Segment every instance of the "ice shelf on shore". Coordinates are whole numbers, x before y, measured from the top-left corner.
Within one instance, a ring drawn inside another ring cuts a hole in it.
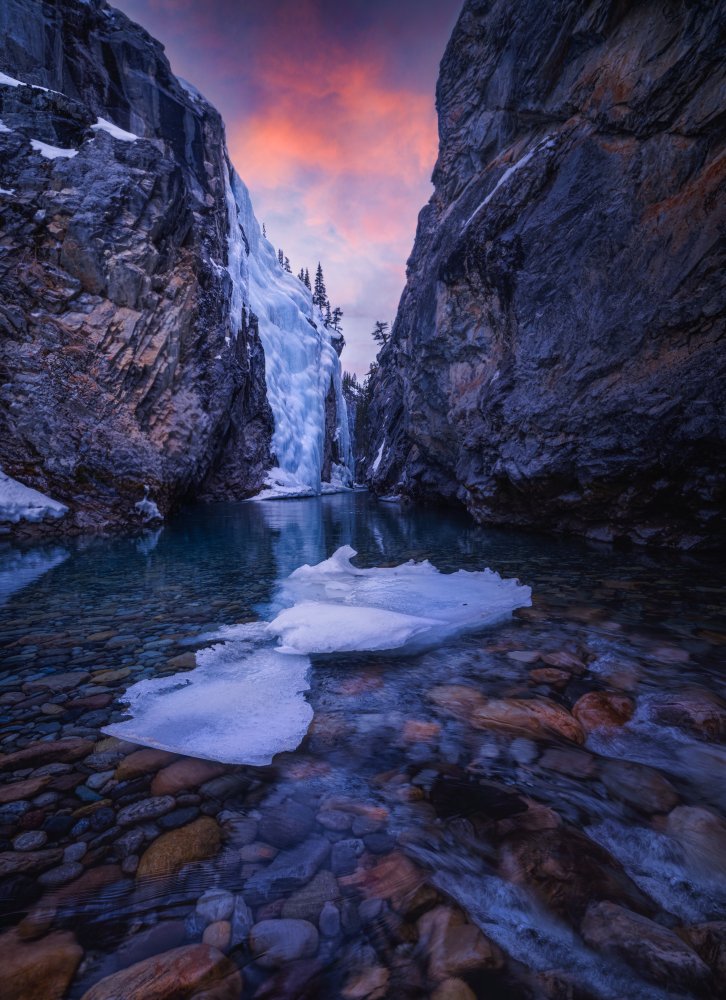
[[[0,468],[0,522],[17,523],[22,520],[33,523],[61,518],[69,511],[66,506],[34,489],[24,485],[6,474]]]

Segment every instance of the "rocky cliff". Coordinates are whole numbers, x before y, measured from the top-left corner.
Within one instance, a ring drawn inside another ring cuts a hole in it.
[[[261,240],[247,192],[230,167],[220,116],[194,87],[174,77],[160,43],[102,0],[5,0],[0,11],[0,470],[70,507],[62,526],[78,530],[132,522],[149,515],[151,508],[136,508],[146,492],[164,514],[188,495],[237,500],[258,491],[274,461],[275,421],[268,397],[262,327],[269,319],[253,314],[265,282],[279,281],[266,262],[273,248]],[[297,330],[309,330],[309,293],[277,289]]]
[[[368,422],[367,471],[374,488],[429,499],[460,500],[482,522],[527,525],[587,534],[595,538],[696,546],[725,538],[726,346],[724,339],[724,42],[726,3],[548,0],[467,0],[443,58],[437,92],[440,140],[434,196],[421,213],[405,289],[390,341],[380,355]]]

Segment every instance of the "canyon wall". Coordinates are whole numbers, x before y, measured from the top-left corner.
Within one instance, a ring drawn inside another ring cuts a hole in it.
[[[231,169],[220,115],[193,86],[174,77],[160,43],[103,0],[5,0],[0,10],[0,470],[63,503],[70,511],[53,529],[87,530],[131,523],[147,518],[151,509],[135,506],[147,493],[163,515],[187,497],[241,499],[257,493],[276,462],[273,443],[277,418],[270,407],[262,333],[271,330],[263,292],[284,315],[291,339],[314,328],[323,351],[331,338],[314,323],[309,293],[296,278],[271,270],[272,246],[261,238],[246,190]],[[322,414],[328,385],[320,388]]]
[[[428,500],[462,502],[480,522],[530,526],[611,539],[694,547],[725,539],[726,356],[724,308],[724,35],[725,3],[568,1],[558,0],[467,0],[442,61],[437,93],[440,145],[432,201],[422,210],[398,316],[374,380],[366,444],[366,470],[373,489]]]

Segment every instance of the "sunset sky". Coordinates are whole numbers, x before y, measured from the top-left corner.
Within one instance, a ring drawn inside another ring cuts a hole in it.
[[[405,279],[405,263],[412,247],[417,215],[431,194],[430,176],[438,152],[434,95],[438,66],[462,0],[161,0],[115,0],[117,6],[164,43],[174,72],[193,83],[223,114],[232,161],[250,190],[258,219],[266,224],[269,239],[289,256],[294,272],[322,261],[331,302],[344,308],[343,327],[348,345],[343,356],[344,367],[364,375],[375,352],[370,333],[377,318],[392,322]]]

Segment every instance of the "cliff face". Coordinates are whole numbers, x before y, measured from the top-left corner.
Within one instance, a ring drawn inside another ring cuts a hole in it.
[[[105,2],[9,0],[0,8],[0,64],[6,76],[34,86],[0,82],[0,171],[2,178],[0,229],[0,464],[7,473],[70,504],[70,524],[87,527],[132,520],[146,484],[162,513],[206,476],[214,457],[231,437],[242,435],[249,458],[242,476],[236,469],[231,479],[243,495],[258,486],[268,460],[272,421],[264,392],[264,364],[254,328],[233,329],[230,323],[231,280],[227,270],[227,218],[224,177],[229,173],[221,117],[200,95],[173,77],[161,45]]]
[[[367,470],[374,488],[427,498],[459,499],[482,522],[518,524],[689,547],[725,537],[726,364],[723,226],[724,156],[724,3],[610,2],[467,0],[443,59],[437,93],[441,150],[434,174],[435,194],[421,214],[404,292],[391,340],[382,353],[369,412]]]

